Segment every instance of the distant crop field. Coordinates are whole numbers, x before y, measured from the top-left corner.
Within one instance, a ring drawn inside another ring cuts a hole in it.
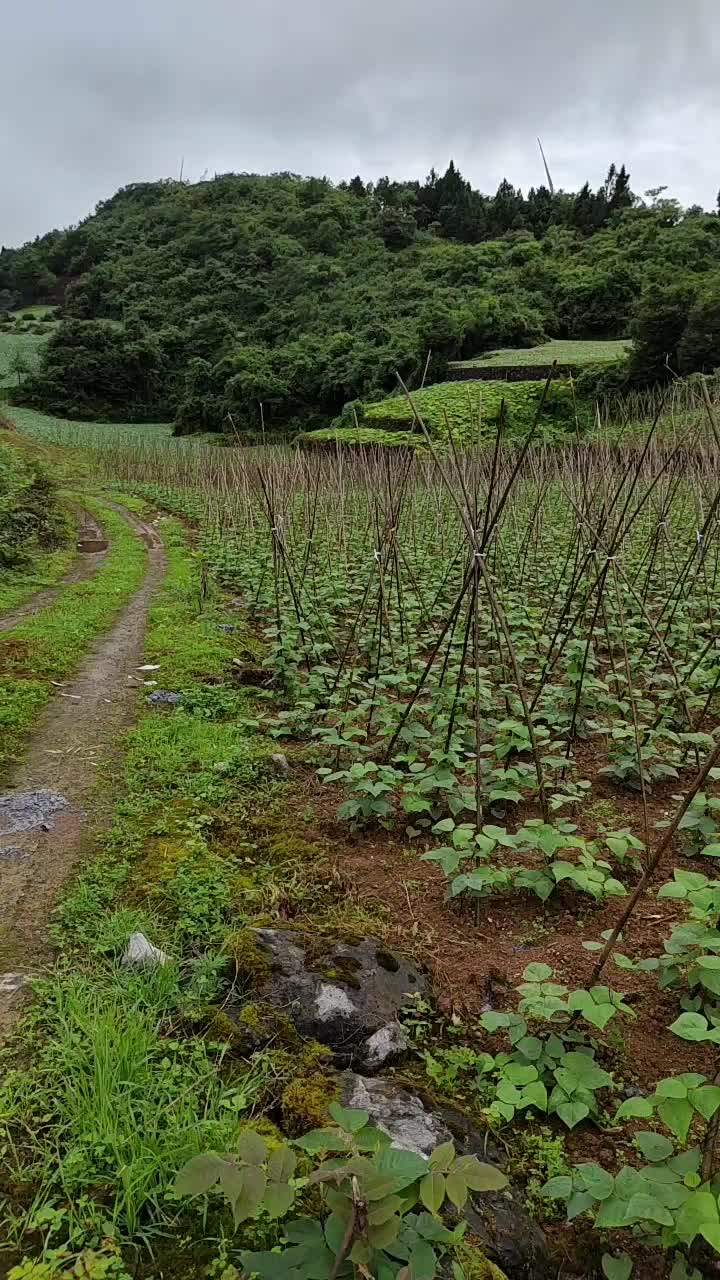
[[[47,340],[47,336],[23,333],[7,333],[0,331],[0,389],[18,386],[18,375],[14,370],[14,363],[17,353],[19,352],[28,371],[34,369],[38,362],[41,350]]]
[[[571,365],[591,364],[610,361],[623,357],[630,349],[633,343],[626,339],[599,341],[555,340],[530,348],[519,349],[511,348],[498,350],[452,364],[453,368],[493,367],[549,365],[556,361],[560,364]]]
[[[172,435],[172,424],[164,423],[155,424],[107,423],[84,422],[57,418],[26,407],[12,407],[7,415],[16,425],[21,432],[43,442],[95,449],[114,446],[120,443],[137,442],[141,439],[155,442],[169,439]]]

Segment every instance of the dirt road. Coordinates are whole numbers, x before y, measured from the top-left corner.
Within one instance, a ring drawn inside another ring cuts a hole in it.
[[[144,677],[136,670],[142,663],[145,627],[150,603],[166,569],[162,543],[154,527],[117,508],[148,546],[146,578],[110,631],[97,641],[93,649],[42,716],[24,761],[13,771],[9,786],[0,795],[0,1042],[12,1022],[28,977],[39,970],[51,957],[48,936],[49,921],[61,889],[92,844],[92,835],[107,815],[102,794],[96,794],[98,765],[119,750],[119,737],[133,722]]]

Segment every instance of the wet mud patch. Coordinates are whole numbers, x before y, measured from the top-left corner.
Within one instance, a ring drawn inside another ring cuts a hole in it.
[[[46,831],[53,829],[55,816],[71,808],[69,800],[58,792],[47,788],[41,788],[36,790],[26,791],[13,791],[0,794],[0,837],[39,829]]]

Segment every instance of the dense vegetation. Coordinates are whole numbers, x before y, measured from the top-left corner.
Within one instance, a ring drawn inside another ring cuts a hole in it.
[[[288,175],[223,175],[194,185],[173,181],[132,185],[119,191],[79,225],[0,254],[0,297],[7,303],[62,300],[65,322],[51,334],[41,375],[28,381],[22,392],[32,403],[63,416],[124,421],[175,419],[178,431],[282,429],[298,424],[324,426],[353,398],[372,399],[394,387],[396,370],[417,386],[430,350],[429,381],[441,379],[449,362],[501,347],[530,346],[544,338],[614,338],[632,331],[638,349],[632,379],[651,382],[675,369],[711,368],[720,363],[717,276],[720,218],[655,197],[649,206],[633,197],[626,172],[612,168],[602,188],[571,193],[534,189],[526,196],[505,182],[493,198],[474,192],[452,164],[443,177],[432,173],[426,183],[339,184]],[[624,360],[604,373],[612,388],[623,384],[628,373]]]
[[[10,447],[0,437],[0,570],[27,565],[34,550],[40,549],[47,551],[58,545],[66,533],[65,519],[57,503],[55,485],[43,467],[35,460]],[[0,414],[0,434],[3,429],[3,420]]]

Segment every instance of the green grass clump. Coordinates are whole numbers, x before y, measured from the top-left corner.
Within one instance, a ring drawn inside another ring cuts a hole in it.
[[[29,556],[21,570],[5,571],[0,576],[0,614],[23,604],[38,592],[54,586],[61,580],[72,562],[74,553],[72,547],[65,547],[49,552],[36,551]]]
[[[31,728],[39,712],[54,694],[53,680],[61,680],[78,666],[93,639],[104,631],[142,581],[145,564],[145,546],[120,516],[102,504],[84,497],[85,506],[102,522],[110,539],[110,550],[96,575],[88,581],[69,586],[52,605],[0,637],[0,769],[18,756],[24,737]]]
[[[469,444],[479,439],[485,441],[494,436],[503,401],[507,416],[507,438],[523,437],[533,424],[544,387],[544,382],[526,381],[514,383],[470,380],[436,384],[412,394],[412,400],[430,435],[439,440],[447,439],[448,420],[457,440]],[[539,438],[549,440],[575,428],[575,408],[569,385],[555,382],[551,387],[545,405]],[[362,419],[363,429],[396,425],[407,432],[413,426],[413,409],[405,395],[396,394],[383,401],[366,407]]]
[[[229,931],[238,931],[237,916],[232,923],[233,883],[237,878],[236,846],[217,856],[207,840],[216,814],[229,815],[235,803],[239,786],[255,779],[257,749],[242,718],[246,696],[233,685],[231,673],[236,640],[219,629],[211,600],[200,610],[199,592],[200,560],[187,546],[180,523],[168,518],[161,528],[169,566],[161,589],[149,613],[145,647],[147,660],[160,663],[163,685],[182,694],[183,702],[170,714],[148,708],[128,737],[122,778],[125,795],[106,851],[84,869],[60,910],[58,938],[67,946],[93,949],[114,932],[110,925],[122,887],[132,880],[132,904],[138,904],[145,923],[172,953],[219,937],[225,920]]]
[[[574,367],[617,360],[628,353],[632,345],[628,339],[611,340],[552,340],[530,348],[506,348],[486,353],[464,361],[454,362],[452,368],[527,367],[550,365],[555,361],[562,365]]]
[[[187,1158],[210,1149],[229,1150],[238,1133],[237,1114],[232,1105],[237,1090],[222,1082],[213,1057],[202,1040],[183,1041],[159,1036],[158,1025],[171,1019],[181,998],[179,972],[173,964],[152,971],[127,974],[59,974],[41,985],[33,1021],[38,1032],[31,1070],[8,1071],[0,1091],[0,1135],[8,1116],[24,1130],[21,1168],[14,1171],[22,1184],[32,1180],[38,1204],[62,1200],[66,1206],[53,1227],[66,1235],[94,1230],[126,1239],[139,1232],[151,1214],[157,1229],[172,1218],[176,1209],[168,1195],[175,1174]],[[77,1197],[91,1185],[98,1199],[86,1199],[77,1209]]]

